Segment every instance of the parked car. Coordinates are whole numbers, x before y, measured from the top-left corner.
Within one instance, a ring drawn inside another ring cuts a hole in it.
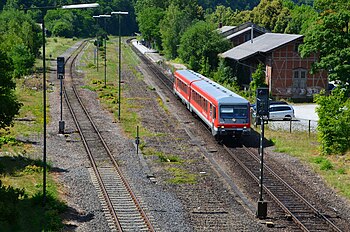
[[[270,102],[269,107],[269,116],[264,119],[269,120],[291,120],[295,118],[294,109],[292,106],[285,102]],[[252,103],[251,108],[251,119],[253,124],[255,125],[259,125],[261,124],[260,120],[261,119],[256,117],[256,105]]]
[[[269,120],[291,120],[294,118],[295,118],[294,110],[292,106],[287,104],[274,104],[269,106]]]

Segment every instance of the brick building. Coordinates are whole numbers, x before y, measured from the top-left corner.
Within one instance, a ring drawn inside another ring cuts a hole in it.
[[[248,85],[251,79],[251,74],[255,71],[258,64],[263,63],[265,67],[266,81],[269,87],[270,93],[277,98],[308,99],[312,98],[313,94],[319,93],[321,89],[327,89],[328,83],[327,73],[324,71],[313,74],[310,73],[312,63],[317,59],[316,54],[302,60],[298,52],[298,46],[303,43],[303,35],[270,33],[265,33],[253,39],[236,46],[220,55],[222,57],[231,61],[236,70],[244,70],[236,73],[240,83]]]

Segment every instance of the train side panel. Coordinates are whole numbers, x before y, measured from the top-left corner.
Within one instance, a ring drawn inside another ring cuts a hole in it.
[[[190,70],[179,70],[175,72],[174,93],[182,99],[182,100],[190,111],[196,113],[211,129],[213,136],[230,135],[234,135],[238,137],[242,134],[248,134],[250,131],[250,109],[249,102],[245,99],[211,80],[201,75]]]

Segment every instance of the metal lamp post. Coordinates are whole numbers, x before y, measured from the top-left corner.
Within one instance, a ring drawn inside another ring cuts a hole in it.
[[[106,81],[107,77],[106,70],[107,65],[106,64],[107,58],[106,60],[107,55],[107,51],[106,47],[107,43],[107,39],[106,22],[106,18],[110,18],[112,16],[110,15],[99,15],[97,16],[92,16],[95,18],[104,18],[104,28],[106,33],[105,42],[104,51],[105,49],[104,64],[104,87],[106,87]]]
[[[99,70],[99,61],[98,63],[99,59],[99,42],[98,35],[96,32],[96,55],[95,53],[96,57],[96,63],[97,73]],[[93,16],[93,18],[99,18],[99,16]],[[96,22],[98,21],[97,19]]]
[[[119,25],[119,63],[118,70],[119,76],[118,87],[119,91],[118,100],[118,119],[120,122],[121,108],[121,17],[119,16],[124,15],[128,15],[128,12],[123,12],[119,11],[117,12],[111,12],[112,16],[114,14],[118,15]]]
[[[46,141],[47,129],[46,124],[47,126],[46,105],[46,64],[45,59],[46,55],[45,36],[45,23],[44,18],[46,11],[45,13],[46,10],[55,9],[75,9],[92,8],[99,7],[99,3],[93,3],[89,4],[79,4],[60,6],[33,7],[25,10],[42,10],[42,29],[43,51],[43,118],[43,131],[44,129],[43,136],[43,206],[45,206],[46,202],[46,174],[47,170],[46,159]]]

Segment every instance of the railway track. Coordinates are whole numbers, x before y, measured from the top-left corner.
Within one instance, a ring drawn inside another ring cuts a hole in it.
[[[265,163],[264,168],[264,190],[296,224],[302,231],[342,231],[337,226],[313,206],[285,181],[280,177],[270,168]],[[260,173],[259,168],[259,157],[246,147],[241,148],[237,148],[233,151],[229,148],[223,145],[225,149],[246,172],[259,184],[259,177]],[[147,66],[152,73],[159,79],[170,92],[172,92],[172,80],[167,77],[156,65],[136,48],[131,45],[131,46],[134,51]]]
[[[303,231],[342,231],[326,217],[310,203],[300,194],[269,167],[264,163],[264,190],[284,211]],[[235,151],[224,145],[225,149],[246,172],[259,184],[260,171],[259,166],[260,159],[258,155],[246,147],[239,148],[235,148]]]
[[[74,63],[79,53],[83,48],[85,43],[78,47],[79,51],[67,58],[66,67],[69,68],[68,76],[69,80],[64,84],[64,96],[67,104],[80,135],[90,161],[92,168],[93,180],[102,198],[102,204],[109,226],[112,231],[155,231],[150,221],[121,171],[116,161],[107,144],[103,138],[80,97],[79,92],[74,84]]]

